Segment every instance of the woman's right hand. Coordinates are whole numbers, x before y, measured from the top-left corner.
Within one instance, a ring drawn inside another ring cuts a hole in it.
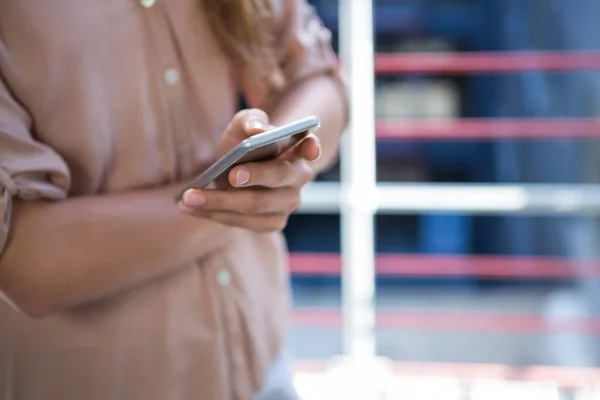
[[[237,166],[231,170],[228,177],[229,183],[234,189],[210,189],[200,190],[192,189],[185,192],[182,201],[178,206],[181,212],[191,215],[212,220],[224,225],[238,227],[259,232],[277,231],[284,228],[290,214],[300,206],[301,200],[300,194],[302,187],[312,180],[313,174],[310,163],[320,158],[321,147],[318,137],[310,135],[288,154],[274,160],[247,163]],[[249,136],[263,132],[270,126],[267,114],[260,110],[255,109],[241,111],[234,117],[224,133],[219,149],[219,157]]]

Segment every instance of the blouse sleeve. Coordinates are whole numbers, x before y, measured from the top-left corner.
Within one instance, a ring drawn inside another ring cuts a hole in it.
[[[304,0],[273,0],[273,6],[275,18],[276,53],[278,57],[280,70],[283,74],[285,85],[280,93],[285,91],[302,81],[318,75],[329,75],[334,79],[341,94],[341,98],[346,102],[346,88],[341,76],[337,57],[332,47],[332,36],[330,30],[325,27],[313,7]],[[265,104],[270,104],[277,95],[255,88],[251,88],[249,101],[251,105],[259,107]],[[346,110],[348,105],[344,103]]]
[[[0,225],[0,257],[6,245],[9,232],[13,199],[31,200],[61,200],[66,198],[70,182],[70,174],[66,163],[57,153],[47,146],[33,139],[30,132],[31,126],[31,121],[27,113],[12,96],[5,82],[0,75]]]

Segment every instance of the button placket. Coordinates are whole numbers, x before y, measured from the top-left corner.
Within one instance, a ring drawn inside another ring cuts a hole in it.
[[[180,83],[181,79],[181,75],[178,69],[173,67],[165,69],[163,76],[164,81],[168,86],[172,87]],[[177,154],[179,157],[184,159],[191,154],[192,147],[190,141],[184,138],[180,139],[175,138],[175,142],[176,141],[175,145]]]
[[[215,275],[215,279],[218,285],[222,288],[221,293],[221,297],[224,305],[226,324],[229,338],[228,347],[231,368],[230,372],[234,383],[234,390],[239,398],[243,398],[245,393],[249,391],[251,386],[248,377],[248,365],[246,357],[246,352],[243,346],[244,341],[242,325],[242,320],[239,314],[241,309],[236,304],[235,296],[228,295],[227,292],[232,283],[232,276],[230,270],[224,267],[217,270]]]
[[[236,393],[236,397],[242,398],[244,393],[248,393],[250,383],[247,377],[247,365],[243,345],[244,341],[242,332],[241,321],[239,314],[240,309],[236,304],[235,296],[232,296],[228,293],[233,281],[232,274],[228,267],[219,267],[213,273],[213,278],[220,290],[217,291],[219,297],[222,304],[222,316],[224,320],[225,333],[228,338],[227,352],[229,357],[231,378],[234,383],[232,390]]]
[[[148,41],[154,45],[154,55],[159,62],[151,65],[153,72],[158,75],[157,85],[163,86],[159,90],[161,98],[161,103],[165,126],[160,137],[163,154],[163,166],[165,175],[170,182],[178,179],[179,172],[177,144],[177,132],[181,129],[177,128],[177,118],[173,116],[173,110],[177,108],[171,105],[177,98],[176,87],[168,87],[165,82],[165,71],[177,65],[173,60],[177,60],[176,54],[170,33],[169,27],[165,20],[165,2],[154,0],[138,0],[141,7],[148,9],[140,14],[147,20],[148,29]]]
[[[161,11],[160,16],[157,20],[165,34],[159,38],[162,62],[162,80],[165,87],[166,104],[171,128],[170,142],[175,162],[175,177],[191,174],[190,168],[193,151],[193,144],[187,130],[187,113],[186,89],[184,85],[184,71],[181,65],[181,60],[177,50],[178,46],[176,33],[169,21],[168,2],[160,3],[156,0],[139,0],[141,1],[154,2]]]

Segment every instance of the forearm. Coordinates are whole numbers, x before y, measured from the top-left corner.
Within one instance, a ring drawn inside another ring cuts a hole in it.
[[[27,314],[41,316],[110,295],[183,267],[206,254],[224,242],[229,228],[210,222],[181,214],[171,199],[177,189],[170,187],[135,193],[73,199],[58,203],[38,202],[23,202],[16,205],[13,216],[11,238],[0,261],[0,288]]]
[[[320,159],[313,164],[316,174],[329,167],[336,160],[339,148],[340,137],[347,123],[346,101],[338,83],[331,76],[317,76],[301,83],[285,94],[271,113],[271,122],[276,125],[280,125],[311,115],[317,115],[321,118],[322,124],[317,134],[321,140],[323,154]]]

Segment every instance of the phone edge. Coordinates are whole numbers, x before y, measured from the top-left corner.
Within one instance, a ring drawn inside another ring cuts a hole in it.
[[[223,173],[237,161],[247,153],[257,148],[271,144],[304,131],[314,131],[320,128],[321,122],[319,116],[309,116],[266,132],[271,133],[268,137],[268,140],[264,139],[266,136],[261,137],[261,134],[250,137],[242,141],[221,158],[224,160],[230,159],[228,162],[214,164],[185,186],[174,198],[175,203],[179,203],[182,199],[183,195],[187,190],[194,189],[202,189],[208,185],[217,177]],[[274,131],[277,135],[272,135]]]

